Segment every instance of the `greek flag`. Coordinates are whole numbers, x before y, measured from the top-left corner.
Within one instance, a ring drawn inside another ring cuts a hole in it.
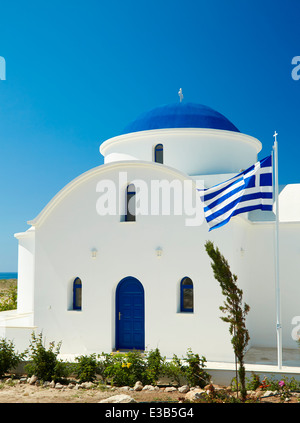
[[[209,227],[209,231],[222,226],[229,222],[232,217],[242,213],[257,209],[266,210],[272,210],[273,202],[272,167],[272,156],[270,155],[250,167],[232,178],[211,188],[204,189],[202,193],[201,198],[204,203],[204,214]]]

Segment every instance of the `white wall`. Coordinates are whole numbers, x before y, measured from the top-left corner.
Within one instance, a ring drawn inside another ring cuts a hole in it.
[[[100,216],[95,207],[101,194],[95,190],[99,181],[110,180],[118,184],[119,172],[127,172],[129,182],[136,178],[149,182],[154,179],[172,181],[176,178],[181,181],[189,180],[174,170],[156,164],[135,162],[114,163],[96,168],[79,177],[60,192],[33,222],[36,231],[19,237],[20,247],[20,311],[32,311],[32,288],[34,280],[34,325],[46,335],[48,341],[63,341],[61,353],[73,353],[110,352],[115,346],[115,293],[118,282],[127,276],[136,277],[143,285],[145,292],[145,341],[147,349],[159,347],[163,355],[171,357],[173,353],[181,355],[191,348],[211,361],[232,361],[233,357],[228,325],[219,318],[223,315],[219,309],[224,300],[218,282],[214,279],[209,258],[204,248],[205,241],[211,239],[229,262],[232,272],[238,276],[238,285],[244,290],[244,300],[251,308],[246,322],[250,333],[250,346],[276,347],[276,312],[274,266],[274,223],[250,223],[244,216],[234,218],[230,223],[219,229],[209,232],[205,222],[198,226],[186,226],[186,215],[156,216],[137,216],[137,222],[122,222],[119,215]],[[300,225],[296,223],[282,223],[280,227],[280,265],[282,309],[283,343],[284,348],[299,348],[291,335],[293,327],[292,319],[300,314],[299,306],[300,288],[298,281],[299,243]],[[179,313],[179,283],[184,276],[189,276],[194,282],[194,314]],[[72,283],[76,275],[83,280],[83,305],[81,311],[71,311],[72,297]],[[162,247],[162,256],[157,258],[156,247]],[[99,251],[93,260],[91,251],[94,247]]]
[[[133,160],[154,161],[154,148],[156,144],[162,143],[164,147],[164,164],[174,168],[189,175],[233,173],[237,173],[242,169],[246,169],[257,161],[257,155],[261,148],[261,143],[256,139],[247,135],[235,132],[218,130],[186,128],[187,129],[168,129],[145,131],[119,136],[105,141],[100,147],[100,152],[105,156],[105,163],[110,163],[116,161]]]
[[[111,352],[115,345],[115,292],[118,282],[127,276],[136,277],[143,285],[145,292],[145,344],[148,349],[159,347],[162,353],[170,357],[173,353],[184,354],[190,348],[213,361],[223,360],[232,362],[233,358],[228,327],[220,318],[219,306],[223,303],[221,291],[213,276],[209,258],[204,248],[205,241],[211,237],[224,248],[224,252],[234,264],[241,255],[238,246],[245,223],[239,219],[233,236],[227,231],[209,234],[206,222],[199,226],[186,226],[186,216],[137,216],[137,222],[121,222],[119,216],[99,216],[96,211],[96,202],[99,196],[95,188],[100,179],[118,180],[119,171],[127,171],[129,180],[140,178],[149,182],[155,178],[167,180],[184,179],[181,174],[157,164],[132,162],[104,165],[77,179],[72,188],[66,186],[65,195],[60,194],[56,204],[51,204],[49,214],[47,209],[35,220],[36,230],[36,262],[34,307],[35,311],[34,323],[47,337],[48,341],[63,341],[61,353]],[[187,275],[193,280],[195,305],[193,314],[178,313],[179,289],[180,280]],[[82,311],[70,311],[71,283],[77,275],[83,281],[83,302]],[[96,259],[91,258],[91,250],[94,246],[98,251]],[[156,247],[162,247],[162,257],[156,257]]]
[[[247,241],[244,258],[245,262],[245,271],[248,275],[247,282],[248,302],[251,308],[249,315],[249,322],[251,342],[254,347],[271,347],[276,348],[277,344],[276,318],[277,314],[276,307],[275,256],[275,227],[274,223],[255,223],[250,225],[247,234]],[[298,345],[292,337],[292,331],[295,326],[291,320],[296,316],[300,316],[299,300],[300,294],[300,285],[298,280],[300,269],[299,258],[300,250],[299,246],[300,224],[280,223],[279,235],[280,245],[280,258],[279,262],[280,278],[280,287],[282,334],[283,347],[297,349]]]
[[[29,230],[24,233],[14,235],[19,240],[18,251],[18,291],[17,295],[18,303],[18,313],[25,313],[32,312],[34,306],[33,302],[34,294],[34,286],[35,264],[35,233],[34,228],[30,228]]]

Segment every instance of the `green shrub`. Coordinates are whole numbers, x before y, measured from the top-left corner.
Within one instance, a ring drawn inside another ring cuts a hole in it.
[[[48,351],[43,344],[42,340],[42,336],[41,332],[37,337],[33,332],[32,334],[32,339],[29,347],[31,351],[30,360],[31,362],[25,366],[25,370],[27,371],[29,376],[34,375],[40,379],[44,381],[49,381],[54,380],[56,381],[65,377],[68,375],[68,369],[67,365],[60,360],[57,359],[61,345],[61,341],[55,349],[55,342],[50,342]]]
[[[122,353],[116,353],[106,354],[102,353],[103,359],[102,364],[101,368],[102,368],[101,374],[104,379],[109,379],[113,385],[118,386],[133,386],[138,379],[144,383],[147,378],[145,362],[142,355],[139,351],[134,350],[124,354]]]
[[[162,357],[158,348],[154,349],[156,350],[150,350],[146,357],[146,381],[144,381],[148,384],[157,384],[158,381],[161,375],[162,376],[165,372],[165,357]]]
[[[96,354],[92,354],[89,356],[85,355],[85,356],[76,357],[76,360],[78,363],[75,368],[76,373],[78,378],[79,378],[80,382],[84,382],[93,381],[96,379],[96,375],[98,368],[98,363],[97,359]]]
[[[25,355],[26,353],[19,354],[15,351],[15,347],[12,341],[9,341],[4,338],[3,338],[1,339],[0,340],[0,377],[1,377],[10,370],[16,367],[21,361]]]
[[[252,373],[250,379],[246,378],[247,382],[246,387],[247,390],[255,390],[260,387],[261,383],[259,375],[255,374],[257,373]]]
[[[174,354],[172,360],[165,363],[164,368],[164,374],[170,379],[172,383],[174,383],[178,386],[183,385],[181,384],[186,383],[186,378],[183,365],[181,359],[180,360],[176,354]]]
[[[147,353],[142,353],[138,351],[134,350],[127,353],[119,353],[119,352],[108,354],[102,353],[102,358],[98,364],[98,370],[103,380],[108,380],[116,386],[133,386],[137,381],[141,381],[144,385],[149,384],[156,384],[161,376],[166,376],[178,385],[186,382],[193,386],[204,386],[209,383],[210,377],[204,370],[205,362],[205,358],[195,354],[189,349],[186,357],[181,360],[174,354],[172,361],[166,361],[166,358],[161,356],[159,349],[157,348]]]
[[[184,371],[185,375],[190,386],[198,386],[202,388],[209,383],[210,377],[208,373],[204,371],[206,360],[204,356],[200,357],[199,354],[194,354],[189,348],[186,355],[185,362],[189,365],[184,367]]]
[[[204,369],[206,360],[204,356],[200,357],[199,354],[195,354],[188,348],[187,356],[180,359],[174,353],[172,360],[168,362],[166,362],[164,367],[165,375],[171,379],[174,384],[179,385],[183,385],[181,384],[186,383],[192,386],[196,386],[203,387],[208,384],[210,380],[210,376]]]

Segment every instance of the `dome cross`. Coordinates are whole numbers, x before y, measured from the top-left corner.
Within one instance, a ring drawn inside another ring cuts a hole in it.
[[[182,102],[183,98],[182,88],[180,88],[178,94],[180,98],[180,102]]]

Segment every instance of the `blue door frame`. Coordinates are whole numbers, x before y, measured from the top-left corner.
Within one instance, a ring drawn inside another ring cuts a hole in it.
[[[144,306],[144,289],[141,283],[135,278],[130,276],[121,280],[118,285],[116,291],[116,314],[115,318],[116,324],[116,350],[127,349],[133,349],[144,350],[145,346],[145,329]]]

